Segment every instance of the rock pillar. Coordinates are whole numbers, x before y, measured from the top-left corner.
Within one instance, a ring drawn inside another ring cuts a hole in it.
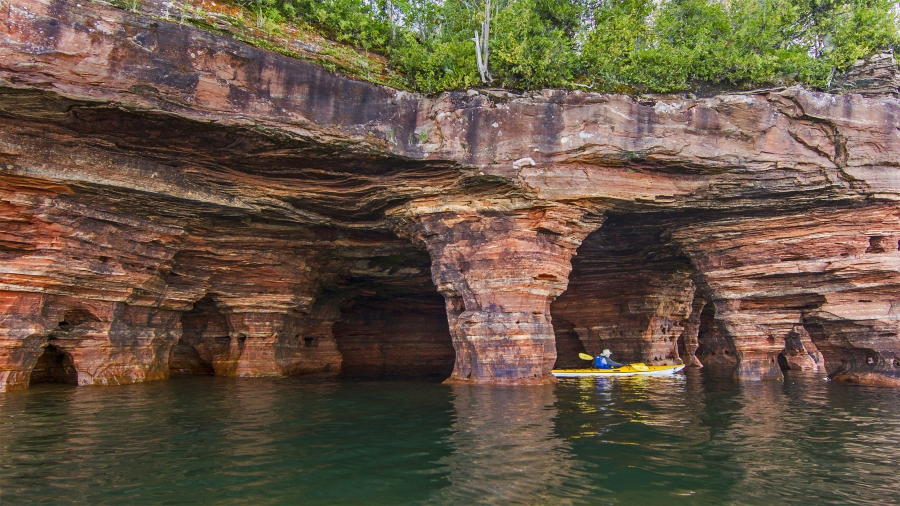
[[[783,370],[818,370],[821,363],[824,367],[824,359],[811,339],[807,330],[801,324],[794,327],[785,340],[785,347],[778,359]]]
[[[316,300],[323,279],[329,279],[339,267],[319,258],[323,250],[289,238],[257,238],[250,240],[232,230],[232,236],[223,231],[217,236],[190,238],[192,247],[176,254],[170,278],[171,291],[193,293],[199,286],[206,290],[182,316],[183,336],[171,358],[170,369],[177,374],[214,374],[220,376],[255,377],[279,377],[339,370],[342,361],[330,328],[341,314],[335,304]]]
[[[408,233],[426,245],[431,256],[433,281],[445,299],[449,326],[456,354],[455,366],[449,382],[530,384],[555,382],[550,372],[556,359],[555,340],[549,308],[551,302],[566,289],[571,268],[570,260],[585,236],[600,225],[600,220],[588,217],[583,209],[563,207],[533,208],[522,209],[446,211],[419,215],[408,226]]]
[[[44,336],[49,319],[40,317],[41,311],[46,295],[40,294],[2,291],[0,295],[0,392],[28,388],[30,374],[41,353],[41,346],[47,341]]]
[[[716,318],[724,332],[726,338],[735,350],[738,363],[735,372],[736,377],[747,380],[760,380],[779,379],[783,377],[778,357],[785,348],[786,338],[799,318],[799,313],[795,311],[755,307],[743,300],[719,300],[714,302]]]

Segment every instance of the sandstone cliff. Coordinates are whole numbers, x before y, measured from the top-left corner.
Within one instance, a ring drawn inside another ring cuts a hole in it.
[[[165,378],[173,374],[284,375],[343,370],[347,374],[441,374],[465,382],[544,383],[553,364],[572,365],[576,352],[611,349],[620,360],[731,366],[740,378],[778,378],[783,369],[825,367],[834,378],[878,384],[900,385],[900,212],[900,102],[889,93],[831,95],[790,88],[705,98],[659,97],[644,99],[554,90],[517,96],[497,89],[423,97],[333,75],[313,64],[246,46],[219,35],[86,2],[23,0],[0,8],[0,389],[26,388],[31,380],[110,384]]]

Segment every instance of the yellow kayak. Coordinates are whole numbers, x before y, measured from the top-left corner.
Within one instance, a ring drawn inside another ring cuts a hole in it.
[[[609,369],[597,369],[593,368],[575,369],[555,369],[551,371],[553,375],[560,378],[579,377],[588,377],[595,376],[599,377],[618,376],[667,376],[672,375],[684,369],[685,365],[648,366],[642,363],[633,363],[619,368]]]

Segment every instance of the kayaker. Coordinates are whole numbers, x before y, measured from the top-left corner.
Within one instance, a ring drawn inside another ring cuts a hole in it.
[[[622,367],[624,365],[617,362],[613,361],[609,358],[612,354],[609,349],[604,349],[600,355],[595,358],[593,364],[595,368],[600,369],[610,369]]]

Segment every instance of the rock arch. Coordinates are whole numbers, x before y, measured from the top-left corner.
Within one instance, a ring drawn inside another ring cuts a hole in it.
[[[659,215],[643,215],[636,213],[610,213],[602,227],[589,235],[583,242],[573,260],[568,289],[551,304],[558,343],[574,333],[588,354],[597,355],[604,349],[611,349],[615,360],[623,362],[643,362],[655,365],[683,363],[677,341],[690,329],[688,322],[693,313],[696,288],[693,279],[694,271],[689,261],[664,240],[665,223]],[[571,357],[560,357],[558,363],[571,363]],[[569,344],[570,353],[578,349]]]

